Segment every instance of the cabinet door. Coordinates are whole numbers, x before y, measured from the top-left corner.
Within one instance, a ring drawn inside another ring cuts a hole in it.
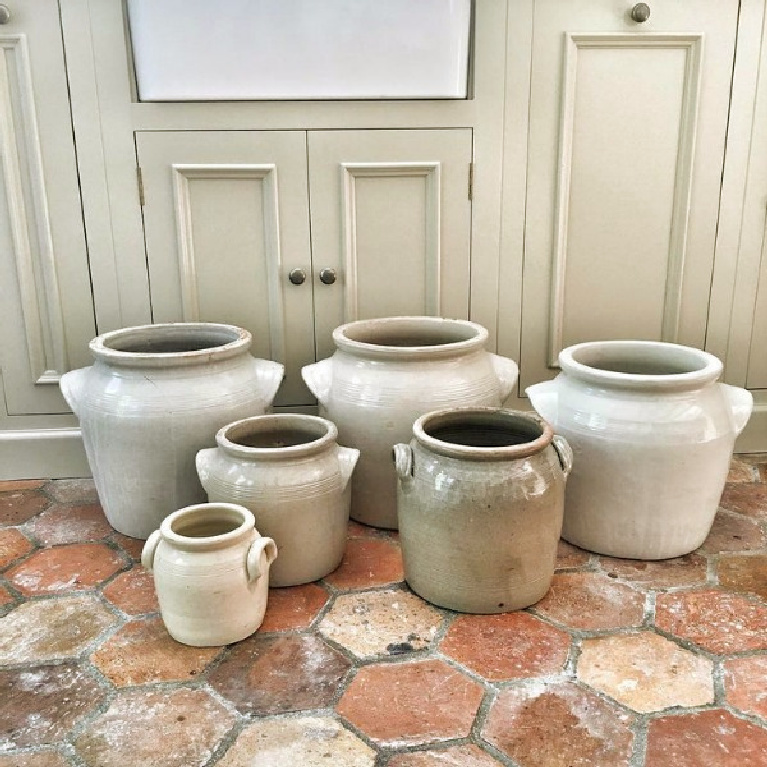
[[[561,348],[585,340],[631,338],[672,341],[700,347],[704,346],[738,9],[738,0],[682,0],[672,3],[651,3],[651,18],[640,24],[630,18],[631,4],[607,0],[536,0],[532,57],[521,357],[522,387],[550,376]]]
[[[9,415],[67,413],[68,409],[57,386],[63,371],[90,363],[88,341],[96,334],[80,199],[57,0],[40,0],[34,3],[18,3],[12,6],[10,22],[0,28],[0,210],[0,366],[6,408]]]
[[[196,131],[180,132],[137,132],[136,139],[144,192],[144,220],[153,317],[154,322],[191,321],[225,322],[244,327],[253,334],[253,356],[281,361],[287,372],[275,404],[300,404],[312,401],[300,378],[300,366],[314,359],[306,152],[306,134],[302,131]],[[303,269],[307,276],[305,283],[295,286],[287,277],[292,269]]]
[[[472,157],[472,132],[468,129],[394,130],[316,131],[309,132],[310,199],[313,265],[315,282],[316,342],[318,359],[333,354],[332,330],[338,325],[352,320],[396,315],[437,315],[466,319],[469,309],[470,224],[469,167]],[[319,278],[323,269],[334,269],[337,279],[328,285]]]

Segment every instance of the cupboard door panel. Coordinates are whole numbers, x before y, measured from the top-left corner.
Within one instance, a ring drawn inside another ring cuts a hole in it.
[[[536,0],[534,25],[521,362],[523,387],[551,375],[560,349],[580,341],[634,337],[704,346],[737,13],[737,1],[654,5],[649,22],[637,24],[611,2]]]
[[[465,319],[469,310],[470,202],[468,195],[468,176],[472,153],[472,132],[467,129],[413,130],[313,131],[309,133],[310,200],[315,288],[317,351],[319,359],[333,353],[332,330],[343,322],[391,315],[439,315]],[[334,268],[338,278],[332,285],[323,284],[317,276],[322,268]]]
[[[225,322],[245,327],[253,334],[253,355],[282,362],[287,372],[275,404],[300,404],[312,401],[300,378],[300,367],[314,357],[311,281],[294,286],[287,275],[295,267],[311,274],[304,132],[169,132],[137,132],[137,149],[144,187],[144,217],[154,322],[191,321]]]

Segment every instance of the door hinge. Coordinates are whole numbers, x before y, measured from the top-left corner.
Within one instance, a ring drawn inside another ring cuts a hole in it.
[[[145,202],[145,197],[143,179],[141,167],[137,165],[137,181],[139,197],[140,206],[144,208]]]
[[[468,199],[471,200],[473,199],[473,194],[474,172],[474,162],[469,163],[468,176]]]

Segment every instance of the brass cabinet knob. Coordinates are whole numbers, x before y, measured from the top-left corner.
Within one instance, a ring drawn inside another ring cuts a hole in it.
[[[302,269],[296,268],[289,272],[288,278],[291,283],[295,285],[300,285],[304,283],[306,279],[306,272]]]
[[[319,278],[322,283],[328,285],[335,283],[337,276],[335,270],[330,268],[323,268],[319,273]]]
[[[650,18],[651,12],[650,6],[647,3],[641,2],[633,6],[630,13],[631,19],[638,23],[642,23],[646,21]]]

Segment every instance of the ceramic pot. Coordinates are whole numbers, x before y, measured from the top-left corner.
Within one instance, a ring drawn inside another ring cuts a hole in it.
[[[411,443],[394,445],[394,458],[399,480],[398,504],[400,535],[406,580],[413,591],[434,604],[461,612],[498,613],[524,608],[544,597],[553,577],[562,521],[565,483],[573,458],[565,439],[554,435],[551,426],[534,414],[491,408],[470,408],[429,412],[415,421]]]
[[[269,567],[278,555],[274,541],[258,533],[252,513],[236,504],[196,504],[169,514],[145,542],[141,557],[142,565],[154,574],[154,581],[163,620],[171,636],[179,642],[194,646],[218,646],[238,641],[252,634],[262,623],[268,599]]]
[[[132,327],[100,335],[89,344],[96,362],[90,367],[68,372],[61,378],[61,389],[68,404],[79,418],[86,454],[107,519],[116,530],[130,536],[145,538],[174,510],[206,499],[196,474],[194,461],[197,450],[214,445],[215,431],[233,420],[263,413],[271,404],[283,376],[282,364],[253,358],[248,352],[252,340],[249,331],[229,325],[198,323],[180,323]]]
[[[223,427],[216,436],[218,448],[201,450],[195,458],[198,474],[210,501],[233,502],[247,507],[254,515],[258,528],[277,542],[281,554],[271,571],[271,586],[290,586],[316,580],[335,570],[342,560],[346,544],[350,497],[349,482],[359,455],[359,450],[342,447],[336,443],[337,429],[333,423],[317,416],[294,414],[277,414],[245,419]]]
[[[684,555],[700,546],[710,531],[726,479],[735,440],[750,416],[753,399],[748,391],[716,382],[723,368],[718,358],[698,349],[666,343],[638,341],[583,342],[559,353],[560,374],[553,380],[531,386],[526,390],[535,409],[569,440],[577,459],[568,486],[562,537],[581,548],[616,557],[654,560]]]
[[[467,321],[428,317],[393,317],[353,322],[336,328],[333,337],[337,349],[333,356],[302,369],[303,379],[320,403],[320,413],[336,423],[341,443],[360,449],[361,454],[352,484],[351,517],[357,521],[378,527],[397,529],[396,478],[390,459],[391,444],[409,439],[413,422],[426,411],[463,406],[500,406],[510,393],[517,379],[518,370],[514,361],[484,351],[489,333],[481,326]]]

